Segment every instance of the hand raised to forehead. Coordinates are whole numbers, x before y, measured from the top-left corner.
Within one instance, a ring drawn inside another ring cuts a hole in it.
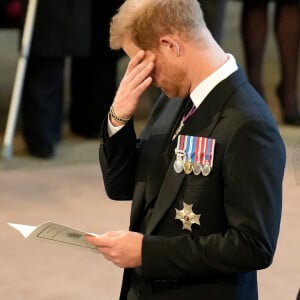
[[[151,85],[152,81],[151,73],[154,67],[154,61],[155,57],[151,56],[147,57],[145,51],[141,50],[131,59],[128,65],[115,97],[113,105],[115,113],[123,118],[131,118],[135,111],[139,102],[141,94]]]

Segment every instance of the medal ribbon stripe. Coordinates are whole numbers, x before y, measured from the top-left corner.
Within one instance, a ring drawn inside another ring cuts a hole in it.
[[[180,141],[181,139],[180,146],[181,153],[184,153],[185,137],[184,135],[180,135]]]
[[[205,155],[207,140],[206,138],[202,138],[202,142],[201,149],[202,150],[201,153],[201,165],[203,166],[205,163]]]
[[[207,139],[207,148],[205,154],[205,162],[208,162],[210,166],[210,160],[211,144],[211,139]]]
[[[194,163],[198,162],[200,159],[201,146],[200,143],[201,137],[199,138],[200,137],[196,137],[196,143],[195,152]]]
[[[184,148],[183,150],[185,155],[184,156],[184,162],[188,160],[187,158],[189,157],[187,157],[188,153],[188,149],[187,149],[189,144],[188,143],[188,136],[186,135],[184,139]]]
[[[182,142],[180,134],[178,137],[177,144],[175,151],[176,156],[179,157],[182,155],[182,146],[181,144]]]
[[[194,142],[195,138],[194,136],[188,136],[189,143],[188,158],[189,161],[192,161],[192,159],[195,155],[193,154],[195,154],[194,150],[195,152],[195,146]]]
[[[200,161],[201,149],[202,137],[196,137],[195,142],[196,143],[195,156],[193,166],[193,172],[196,176],[200,175],[202,171],[202,167]]]
[[[198,163],[196,162],[199,161],[199,157],[200,153],[199,155],[200,146],[199,141],[199,137],[195,137],[195,145],[194,160],[194,164]]]
[[[208,145],[207,150],[205,156],[206,163],[208,163],[211,168],[213,163],[214,149],[215,143],[215,139],[208,139]]]
[[[212,139],[212,147],[210,157],[211,155],[210,160],[210,165],[212,169],[213,166],[213,160],[214,156],[215,144],[215,139]]]
[[[177,144],[176,148],[175,153],[178,153],[180,148],[180,144],[181,140],[180,141],[180,136],[178,136]]]

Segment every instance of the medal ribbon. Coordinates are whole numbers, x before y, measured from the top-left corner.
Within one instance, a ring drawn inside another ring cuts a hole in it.
[[[184,162],[190,162],[194,164],[200,163],[202,167],[207,166],[211,169],[213,165],[214,152],[215,146],[215,139],[209,138],[192,136],[184,135],[178,135],[177,146],[175,152],[178,158],[181,156]],[[209,171],[205,176],[209,175]],[[194,175],[199,175],[198,172]]]
[[[201,149],[202,137],[196,137],[196,141],[194,142],[196,142],[195,151],[195,156],[194,163],[200,162]]]
[[[184,146],[183,150],[184,156],[184,161],[187,161],[188,147],[189,146],[188,141],[188,136],[184,136],[183,134],[184,140]]]
[[[210,163],[211,169],[213,165],[214,155],[215,143],[215,139],[212,139],[211,151],[210,155],[211,159]]]
[[[184,154],[185,137],[184,135],[180,135],[178,136],[177,145],[175,149],[175,153],[178,158],[184,156],[185,152]]]
[[[200,162],[202,166],[205,164],[205,155],[207,143],[207,138],[202,138],[201,149]]]
[[[195,137],[193,136],[188,136],[189,143],[188,158],[191,162],[192,161],[192,157],[194,157],[195,145],[194,140],[195,142]]]
[[[185,142],[185,136],[184,135],[180,135],[180,150],[181,154],[184,154]]]
[[[205,153],[205,163],[208,163],[211,168],[213,164],[214,149],[215,145],[215,139],[207,138],[206,137],[207,143],[207,145]]]

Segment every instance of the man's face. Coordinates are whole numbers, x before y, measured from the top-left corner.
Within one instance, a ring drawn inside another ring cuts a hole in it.
[[[171,98],[176,97],[185,98],[189,93],[186,82],[186,74],[174,60],[174,56],[168,54],[168,52],[160,48],[156,50],[146,50],[145,60],[149,58],[154,55],[155,57],[154,68],[151,74],[153,81],[153,85],[161,89],[167,96]],[[127,39],[123,44],[123,49],[127,55],[131,58],[135,56],[141,49],[135,45],[132,41]]]

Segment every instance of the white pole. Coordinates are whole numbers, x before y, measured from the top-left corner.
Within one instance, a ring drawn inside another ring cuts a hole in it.
[[[2,157],[8,159],[12,157],[13,147],[13,139],[15,131],[17,120],[21,97],[22,93],[25,74],[26,69],[27,65],[28,57],[30,50],[34,25],[35,19],[36,11],[38,0],[29,0],[23,32],[21,47],[21,51],[17,66],[15,79],[13,88],[12,95],[6,127],[2,151]]]

